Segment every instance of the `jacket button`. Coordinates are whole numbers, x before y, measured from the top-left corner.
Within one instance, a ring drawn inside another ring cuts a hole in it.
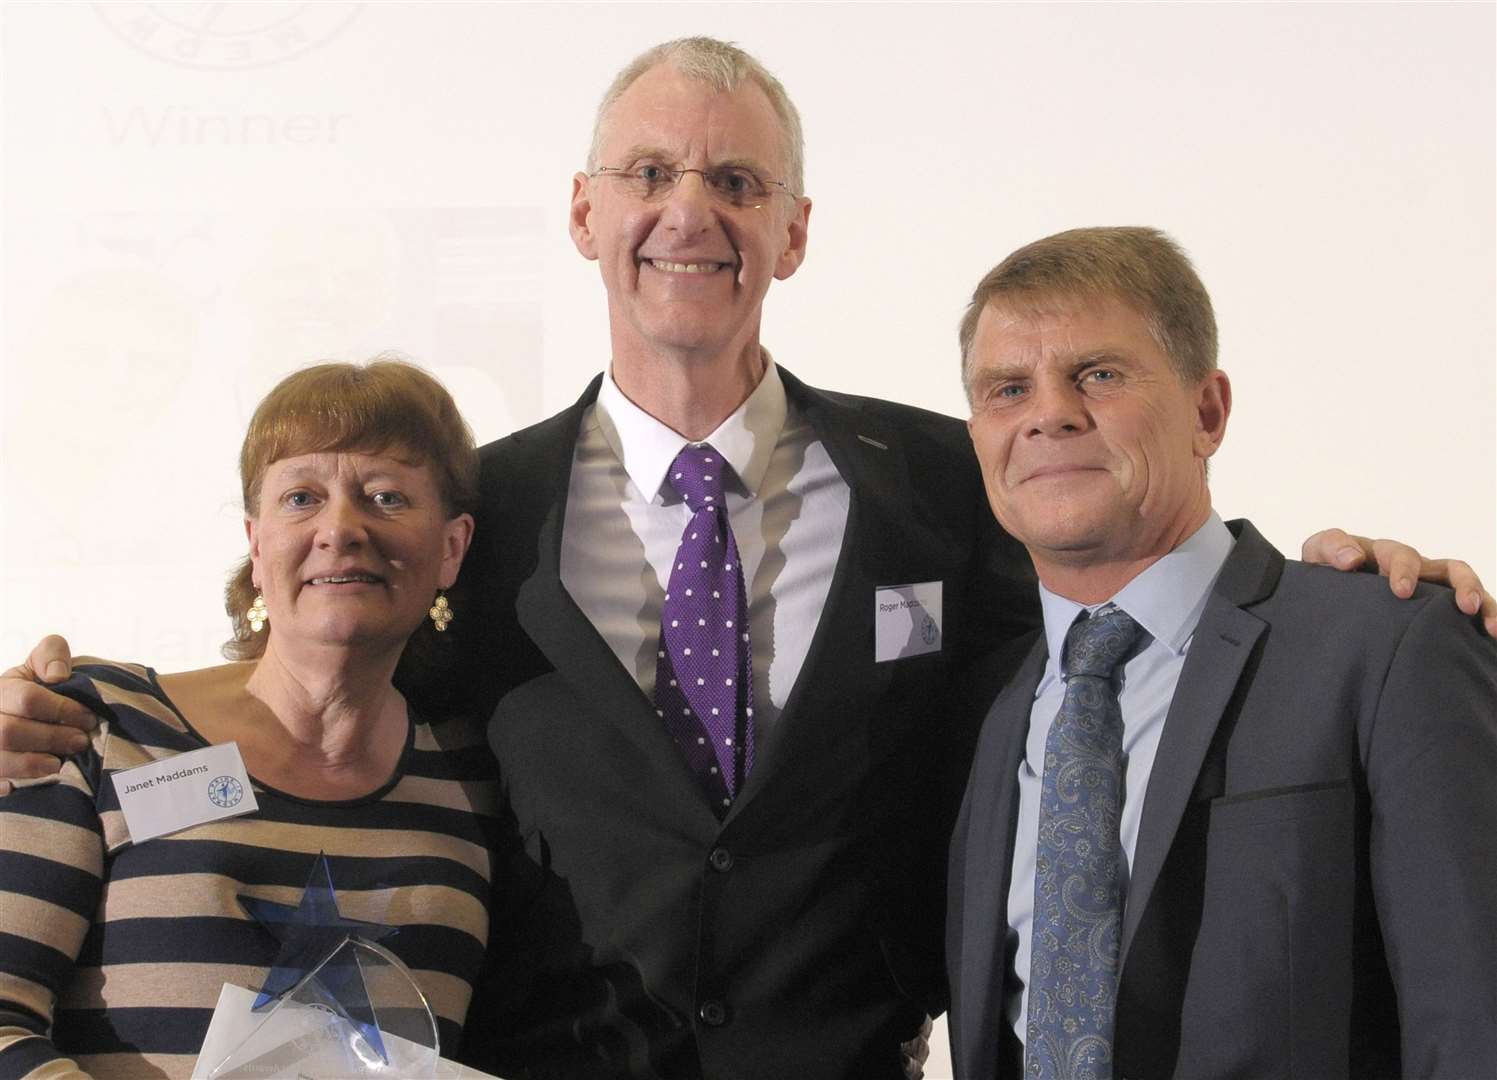
[[[722,1002],[715,1000],[707,1000],[699,1008],[698,1014],[703,1023],[711,1027],[719,1027],[725,1024],[729,1018],[726,1006]]]
[[[719,872],[727,872],[733,866],[734,860],[730,851],[722,847],[718,847],[713,849],[709,856],[709,862],[713,869]]]

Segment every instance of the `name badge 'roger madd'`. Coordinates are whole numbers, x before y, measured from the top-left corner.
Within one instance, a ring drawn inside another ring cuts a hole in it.
[[[942,649],[942,612],[943,582],[938,580],[912,584],[880,587],[875,590],[875,662],[882,662],[936,652]]]
[[[112,780],[133,843],[176,832],[198,824],[253,812],[258,808],[237,744],[229,741],[112,774]]]

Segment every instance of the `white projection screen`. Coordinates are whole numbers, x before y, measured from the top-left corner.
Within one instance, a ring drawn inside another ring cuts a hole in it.
[[[65,632],[78,650],[175,670],[214,663],[227,632],[220,583],[245,546],[234,464],[251,406],[284,373],[315,360],[399,351],[442,377],[484,442],[564,408],[608,359],[604,297],[596,267],[574,252],[565,227],[571,176],[583,164],[595,103],[615,71],[650,43],[697,32],[737,41],[779,74],[804,114],[812,214],[808,261],[767,299],[763,340],[781,363],[815,385],[892,398],[962,415],[954,328],[975,280],[1013,247],[1065,227],[1148,223],[1172,233],[1190,252],[1215,299],[1236,408],[1211,481],[1222,516],[1249,516],[1288,554],[1314,529],[1335,524],[1464,557],[1497,582],[1497,374],[1494,370],[1494,7],[1489,4],[697,4],[570,5],[310,3],[7,3],[3,9],[3,367],[0,382],[0,668],[19,661],[42,632]],[[939,1030],[929,1075],[949,1074]]]

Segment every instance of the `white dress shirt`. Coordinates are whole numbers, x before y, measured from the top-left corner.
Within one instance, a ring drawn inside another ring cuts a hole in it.
[[[788,401],[776,368],[766,355],[766,373],[750,397],[706,439],[733,468],[736,478],[724,495],[744,570],[753,654],[755,736],[760,752],[766,746],[803,665],[824,606],[843,541],[849,506],[849,490],[811,426]],[[627,399],[609,374],[604,377],[596,402],[583,415],[575,451],[562,538],[560,565],[561,582],[648,698],[653,696],[661,608],[675,554],[691,511],[665,481],[668,467],[688,441]]]
[[[1205,523],[1178,547],[1137,576],[1106,603],[1087,606],[1089,612],[1110,604],[1122,609],[1137,622],[1143,631],[1122,671],[1119,699],[1123,720],[1124,794],[1119,831],[1124,855],[1123,890],[1124,904],[1148,782],[1169,708],[1196,627],[1216,579],[1235,541],[1214,511]],[[1006,999],[1006,1014],[1022,1044],[1025,1038],[1041,778],[1030,762],[1042,763],[1049,729],[1063,702],[1065,687],[1060,665],[1066,635],[1083,606],[1039,587],[1049,658],[1036,690],[1023,757],[1018,768],[1019,801],[1012,875],[1007,905],[1009,932],[1018,937],[1011,986],[1019,988]]]

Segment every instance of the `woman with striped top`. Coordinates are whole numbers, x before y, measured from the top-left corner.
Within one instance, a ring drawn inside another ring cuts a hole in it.
[[[392,682],[394,668],[453,617],[445,599],[471,539],[478,464],[472,438],[446,391],[419,368],[387,362],[320,365],[289,376],[258,406],[240,460],[249,554],[227,589],[236,637],[225,649],[236,663],[172,676],[136,666],[83,661],[63,690],[101,717],[89,749],[69,759],[58,782],[19,790],[0,807],[0,1077],[189,1076],[224,982],[260,990],[280,951],[278,940],[246,911],[240,896],[295,906],[321,853],[327,854],[340,917],[397,928],[380,942],[404,961],[436,1012],[443,1046],[455,1045],[487,942],[493,767],[476,725],[414,717]],[[115,773],[232,741],[240,752],[259,809],[135,843],[121,811]]]

